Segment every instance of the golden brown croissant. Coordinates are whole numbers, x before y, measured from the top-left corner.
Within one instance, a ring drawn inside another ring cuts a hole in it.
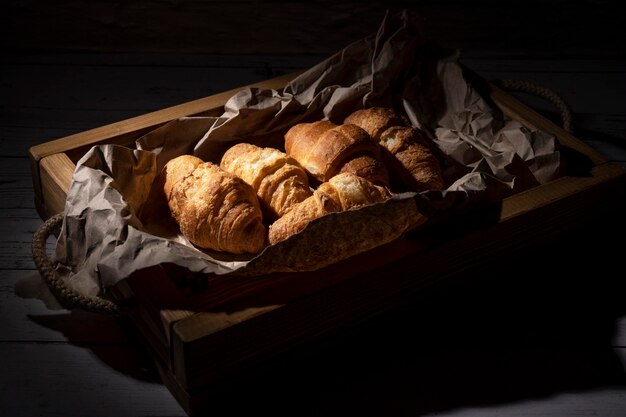
[[[398,114],[392,108],[372,107],[372,108],[357,110],[347,117],[343,122],[360,126],[384,147],[383,157],[391,172],[401,183],[418,192],[433,189],[441,190],[445,187],[440,164],[420,130],[412,127],[407,119]]]
[[[265,245],[266,231],[258,198],[251,186],[238,177],[221,169],[211,162],[204,162],[200,159],[190,155],[183,155],[169,161],[164,167],[161,173],[164,192],[173,217],[179,225],[182,234],[191,242],[199,247],[233,253],[258,253]]]
[[[336,125],[329,121],[322,120],[311,123],[300,123],[290,128],[285,135],[285,151],[293,157],[317,180],[321,183],[342,172],[351,172],[369,180],[376,185],[388,186],[389,176],[386,166],[382,163],[380,146],[362,129],[355,125]]]
[[[249,143],[239,143],[229,148],[224,154],[220,163],[221,168],[238,176],[251,185],[256,192],[261,204],[269,218],[274,219],[283,215],[295,204],[301,202],[312,194],[307,174],[295,159],[276,149],[267,147],[263,148]]]
[[[328,181],[323,183],[314,191],[313,195],[296,205],[286,214],[270,225],[269,230],[269,243],[274,244],[287,238],[303,230],[310,221],[330,213],[354,209],[366,205],[384,201],[392,196],[386,187],[378,186],[355,174],[345,172],[332,177]]]

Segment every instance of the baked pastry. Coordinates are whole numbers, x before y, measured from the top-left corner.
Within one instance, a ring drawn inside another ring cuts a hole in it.
[[[382,160],[380,147],[370,136],[366,131],[355,125],[336,125],[330,121],[322,120],[310,123],[302,123],[292,126],[285,135],[285,149],[288,154],[296,159],[305,170],[320,183],[327,181],[335,175],[344,172],[350,172],[366,179],[377,185],[387,186],[389,181],[389,174]]]
[[[392,177],[413,191],[419,192],[432,189],[439,190],[443,189],[445,185],[439,161],[431,149],[426,139],[421,131],[411,126],[410,122],[404,117],[395,112],[392,108],[372,107],[372,108],[357,110],[344,119],[344,123],[356,124],[370,134],[384,148],[383,158],[389,169]]]
[[[283,215],[295,204],[301,202],[312,194],[307,173],[294,158],[276,149],[268,147],[261,147],[247,143],[239,143],[229,148],[222,157],[220,167],[224,170],[236,175],[253,187],[268,218],[274,219]]]
[[[302,231],[310,221],[330,213],[354,209],[367,205],[385,201],[392,196],[386,187],[378,186],[367,180],[353,173],[344,172],[331,177],[328,181],[323,183],[314,191],[313,195],[293,207],[290,211],[270,225],[268,236],[269,243],[274,244]]]
[[[168,161],[161,171],[160,179],[163,190],[171,212],[175,218],[174,213],[179,213],[180,211],[177,204],[177,200],[173,198],[175,185],[179,183],[192,173],[197,166],[205,162],[203,160],[192,155],[182,155]]]
[[[344,119],[344,123],[350,123],[355,124],[363,129],[378,142],[381,136],[388,128],[401,126],[406,127],[411,127],[410,121],[404,116],[396,112],[393,108],[383,107],[372,107],[370,108],[357,110]]]
[[[223,170],[217,165],[190,155],[182,155],[167,162],[161,173],[163,188],[172,216],[180,226],[181,233],[192,243],[201,248],[238,254],[247,253],[256,253],[262,250],[265,245],[267,228],[263,223],[262,211],[256,194],[252,187],[239,177]]]

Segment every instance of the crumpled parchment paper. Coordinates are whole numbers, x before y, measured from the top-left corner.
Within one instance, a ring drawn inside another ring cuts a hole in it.
[[[421,19],[407,12],[385,16],[377,33],[353,43],[294,79],[280,91],[256,88],[243,89],[229,99],[219,117],[186,117],[172,121],[138,139],[135,149],[114,145],[96,145],[78,161],[66,201],[64,224],[56,246],[57,272],[76,290],[86,295],[98,295],[136,270],[164,263],[173,263],[193,271],[217,274],[270,272],[314,269],[356,252],[361,252],[399,237],[426,222],[430,214],[438,211],[457,210],[488,200],[492,201],[551,180],[558,175],[560,160],[555,137],[544,132],[529,130],[516,121],[508,119],[488,103],[465,78],[458,51],[447,51],[426,40]],[[388,202],[350,212],[336,213],[313,222],[302,234],[274,246],[255,256],[231,255],[196,249],[182,236],[152,189],[155,178],[169,158],[187,153],[218,164],[223,152],[234,143],[243,141],[282,149],[283,134],[293,124],[326,118],[337,123],[359,107],[392,106],[402,108],[413,124],[427,132],[441,153],[448,186],[447,190],[399,194]]]

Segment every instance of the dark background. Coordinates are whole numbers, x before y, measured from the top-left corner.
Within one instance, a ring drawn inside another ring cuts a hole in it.
[[[621,3],[617,1],[574,1],[560,0],[528,1],[390,1],[225,1],[178,0],[164,1],[31,1],[9,1],[8,18],[0,30],[3,46],[11,52],[64,53],[156,53],[240,55],[327,55],[377,30],[386,11],[395,12],[406,8],[424,16],[430,36],[443,44],[462,49],[468,57],[488,57],[603,58],[623,57]]]
[[[386,13],[409,9],[424,17],[428,37],[441,45],[461,50],[461,60],[487,79],[526,79],[561,93],[574,112],[575,134],[619,163],[626,163],[626,50],[621,39],[624,29],[621,1],[423,1],[411,2],[347,1],[193,1],[189,0],[137,1],[10,1],[0,29],[2,56],[0,92],[0,227],[0,360],[0,416],[62,415],[67,416],[180,416],[185,415],[157,377],[142,349],[115,321],[81,312],[53,312],[36,300],[24,300],[15,293],[15,284],[37,272],[30,251],[30,238],[42,221],[34,207],[28,151],[30,146],[290,72],[308,68],[353,42],[376,32]],[[262,371],[267,378],[249,377],[215,407],[215,415],[227,415],[235,408],[251,413],[271,412],[275,415],[421,415],[432,413],[463,415],[584,415],[623,416],[626,405],[626,304],[623,299],[623,223],[618,215],[554,245],[531,249],[515,261],[468,274],[467,279],[426,293],[415,302],[313,346]],[[560,115],[549,103],[519,96],[558,123]]]

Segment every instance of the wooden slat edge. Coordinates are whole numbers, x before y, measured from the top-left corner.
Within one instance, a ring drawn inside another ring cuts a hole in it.
[[[246,88],[256,88],[281,89],[303,71],[297,71],[267,80],[234,89],[142,115],[75,134],[33,146],[29,150],[33,188],[35,196],[35,203],[42,217],[47,217],[59,208],[57,204],[49,210],[47,208],[48,204],[43,195],[40,162],[43,158],[57,154],[61,154],[74,149],[101,143],[131,132],[145,131],[180,117],[190,116],[217,109],[221,107],[236,93]]]
[[[246,88],[257,88],[280,89],[300,73],[295,72],[230,90],[149,113],[68,136],[30,147],[30,153],[33,159],[37,161],[46,156],[67,151],[79,147],[98,144],[107,139],[115,137],[125,133],[136,131],[165,123],[180,117],[191,116],[222,107],[233,95]]]
[[[222,330],[274,310],[284,305],[268,305],[266,306],[250,307],[235,311],[198,312],[193,315],[193,320],[185,320],[192,316],[182,317],[173,325],[174,329],[182,338],[182,342],[188,342],[193,340],[200,335],[203,337],[210,334],[216,333]],[[189,336],[189,340],[185,340],[185,336]]]
[[[589,157],[595,165],[598,165],[607,162],[607,158],[599,152],[576,137],[571,133],[549,120],[511,95],[489,82],[489,96],[494,101],[504,114],[513,119],[518,121],[528,128],[542,131],[555,135],[561,144],[577,151]]]
[[[608,162],[591,168],[590,175],[576,177],[570,176],[558,178],[552,181],[542,185],[508,197],[503,200],[500,218],[500,222],[506,221],[513,218],[566,197],[604,183],[606,183],[616,180],[626,182],[626,168],[617,163],[612,162]]]
[[[71,183],[73,173],[75,169],[75,165],[65,153],[57,153],[42,158],[39,163],[39,174],[41,178],[41,193],[39,197],[37,208],[41,217],[45,219],[64,210],[66,197]]]

